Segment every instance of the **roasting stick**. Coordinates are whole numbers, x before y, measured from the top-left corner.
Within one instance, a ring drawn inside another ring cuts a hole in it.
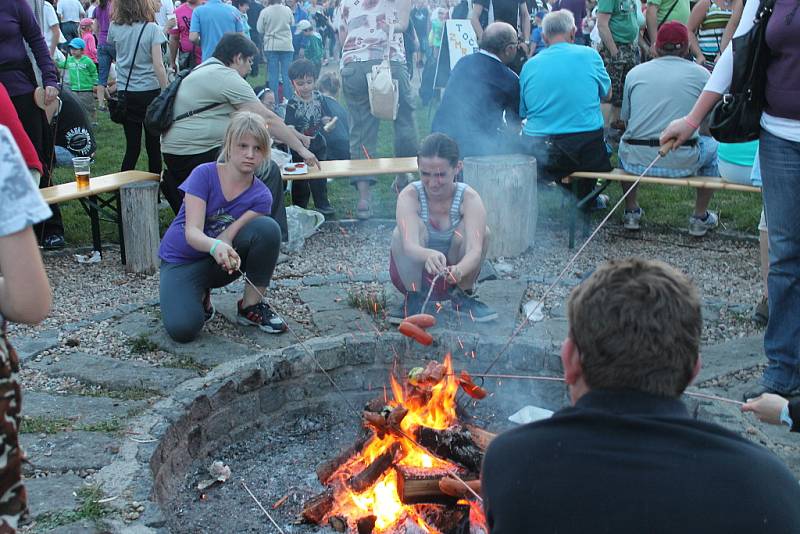
[[[241,482],[242,485],[259,507],[275,527],[280,534],[285,534],[285,533],[272,517],[253,493],[243,479]]]
[[[339,386],[327,372],[313,353],[302,340],[291,328],[287,322],[287,329],[290,333],[310,356],[322,372],[341,396],[350,410],[361,420],[362,414],[355,409]],[[432,456],[439,458],[440,457],[419,443],[400,428],[392,428],[413,444]],[[448,473],[464,485],[481,503],[483,499],[464,481],[453,471]],[[237,265],[237,270],[248,284],[266,301],[266,298],[241,269]],[[248,487],[242,482],[246,489]],[[256,497],[251,494],[252,498]],[[267,513],[263,507],[261,508]]]
[[[439,278],[445,274],[445,270],[437,275],[432,279],[430,287],[425,300],[420,310],[420,314],[424,314],[427,305],[431,297],[435,285]]]
[[[521,324],[514,330],[509,338],[499,352],[491,362],[485,371],[486,374],[491,370],[500,358],[510,346],[513,340],[529,322],[529,317],[533,316],[543,305],[546,298],[560,282],[584,250],[627,197],[636,187],[641,180],[654,165],[671,150],[674,145],[675,141],[671,140],[660,148],[658,153],[651,163],[647,167],[637,178],[614,206],[608,212],[608,213],[569,261],[554,281],[548,286],[534,309],[526,315]]]

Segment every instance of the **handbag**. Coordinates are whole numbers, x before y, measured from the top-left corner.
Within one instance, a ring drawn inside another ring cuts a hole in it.
[[[392,78],[390,59],[390,53],[394,32],[393,18],[389,16],[387,3],[387,13],[386,20],[389,27],[387,43],[383,61],[379,64],[372,67],[371,72],[366,74],[371,115],[379,119],[395,121],[399,106],[399,89],[397,80]]]
[[[148,105],[144,119],[144,125],[147,130],[155,135],[162,135],[166,133],[174,123],[184,119],[222,105],[222,102],[217,102],[191,110],[173,118],[175,100],[182,81],[194,70],[188,69],[180,72],[172,82]]]
[[[110,118],[112,122],[119,124],[124,124],[128,115],[127,110],[127,92],[139,47],[143,33],[148,24],[145,21],[139,34],[136,44],[124,91],[118,91],[114,94],[108,96],[106,100]]]
[[[746,33],[732,39],[733,69],[729,92],[723,95],[712,111],[709,124],[710,133],[718,142],[739,143],[758,139],[760,132],[760,121],[765,101],[766,70],[769,52],[766,42],[766,28],[776,0],[761,0],[752,28]]]

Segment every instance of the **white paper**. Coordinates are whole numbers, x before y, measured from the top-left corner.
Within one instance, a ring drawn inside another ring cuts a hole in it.
[[[522,408],[508,418],[512,422],[519,424],[525,424],[549,418],[553,415],[553,411],[539,407],[528,405]]]

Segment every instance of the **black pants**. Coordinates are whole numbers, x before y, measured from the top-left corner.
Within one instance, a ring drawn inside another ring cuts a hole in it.
[[[595,131],[545,136],[531,136],[523,135],[522,139],[526,153],[533,155],[536,159],[538,179],[545,182],[555,182],[564,187],[571,188],[560,181],[574,172],[583,171],[607,172],[612,170],[602,128]],[[592,180],[579,180],[578,189],[578,194],[581,199],[593,189],[594,185]]]
[[[34,102],[33,93],[10,97],[21,122],[36,151],[43,168],[39,186],[41,188],[51,186],[51,169],[54,157],[53,133],[47,121],[45,113]],[[52,235],[63,235],[64,231],[59,205],[54,204],[50,206],[53,213],[52,217],[34,226],[36,237],[41,240]]]
[[[170,205],[174,213],[177,214],[183,201],[184,194],[178,188],[198,165],[215,161],[220,153],[221,147],[216,147],[208,151],[199,154],[179,155],[164,153],[163,156],[166,167],[161,184],[161,190],[165,198]]]
[[[327,179],[315,179],[313,180],[296,180],[292,181],[291,189],[292,203],[303,208],[307,208],[310,196],[313,197],[315,207],[319,209],[324,209],[330,206],[327,191]],[[309,150],[321,161],[326,159],[328,150],[327,143],[323,135],[318,133],[311,140]],[[292,151],[292,156],[293,162],[299,162],[304,161],[296,152]]]
[[[148,172],[160,175],[162,170],[162,165],[160,141],[160,136],[152,134],[143,127],[145,113],[148,105],[160,94],[160,90],[138,92],[130,91],[126,92],[127,101],[127,117],[123,126],[126,142],[126,148],[121,167],[121,171],[131,170],[135,168],[141,151],[141,142],[143,129],[145,138],[145,147],[148,158]]]

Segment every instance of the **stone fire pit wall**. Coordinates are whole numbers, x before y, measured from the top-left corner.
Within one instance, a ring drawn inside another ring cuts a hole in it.
[[[346,410],[346,404],[301,345],[296,345],[261,357],[253,363],[214,383],[205,384],[201,391],[187,392],[180,402],[186,410],[171,416],[172,424],[167,428],[150,459],[156,501],[163,506],[185,481],[188,469],[194,460],[201,459],[258,430],[266,420],[296,408],[332,403]],[[308,340],[306,344],[356,408],[365,400],[379,394],[387,382],[394,359],[398,358],[406,369],[429,359],[442,359],[447,349],[457,348],[453,355],[455,369],[482,372],[508,339],[459,334],[458,338],[442,333],[432,347],[423,347],[396,333],[354,334]],[[514,341],[492,371],[504,372],[561,374],[562,370],[557,350],[552,346],[539,344],[526,340]],[[179,391],[173,398],[182,399]]]

